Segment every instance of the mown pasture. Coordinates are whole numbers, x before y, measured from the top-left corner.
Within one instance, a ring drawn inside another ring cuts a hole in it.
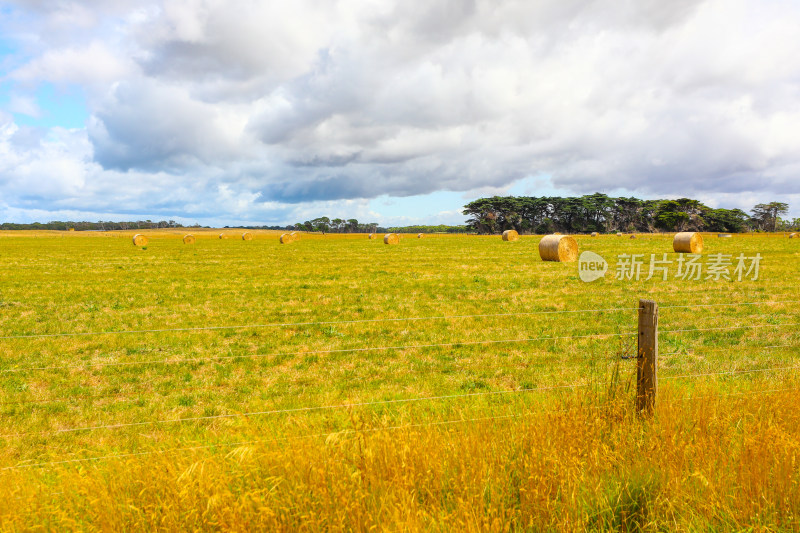
[[[297,243],[279,244],[279,232],[253,231],[254,241],[243,241],[236,230],[198,230],[196,244],[183,244],[184,231],[147,231],[147,247],[133,246],[130,233],[2,232],[0,236],[0,526],[12,531],[37,527],[116,530],[129,528],[416,529],[453,530],[517,529],[797,527],[800,508],[800,412],[797,408],[800,244],[781,235],[720,239],[707,235],[704,257],[718,253],[762,257],[758,280],[660,279],[618,280],[611,269],[603,280],[583,284],[576,264],[541,262],[535,235],[504,243],[499,236],[405,235],[396,246],[362,235],[303,235]],[[642,419],[632,412],[638,299],[653,299],[660,305],[660,388],[655,418]],[[636,238],[577,236],[580,249],[594,251],[614,263],[619,254],[666,254],[675,262],[669,235],[640,235]]]

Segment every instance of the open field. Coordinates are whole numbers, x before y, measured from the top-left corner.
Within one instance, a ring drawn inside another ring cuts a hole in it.
[[[102,233],[0,232],[0,529],[252,529],[428,529],[437,530],[536,529],[595,529],[800,528],[800,413],[796,400],[800,383],[800,241],[782,236],[706,236],[704,254],[762,255],[759,278],[739,281],[660,279],[616,280],[611,269],[603,280],[583,284],[576,264],[541,262],[535,235],[504,243],[498,236],[405,235],[395,247],[358,235],[303,235],[301,241],[281,246],[278,232],[253,231],[254,241],[243,242],[240,230],[179,230]],[[632,412],[638,299],[654,299],[660,307],[660,390],[655,418],[643,421]],[[674,262],[670,235],[640,235],[636,238],[577,236],[579,247],[615,261],[618,254],[666,254]],[[131,245],[136,232],[151,238],[145,248]],[[198,238],[192,246],[181,242],[187,232]]]

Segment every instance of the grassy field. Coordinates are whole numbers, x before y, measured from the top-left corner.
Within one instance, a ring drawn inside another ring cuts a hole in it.
[[[762,257],[758,280],[674,279],[646,278],[650,253],[676,261],[668,235],[577,237],[581,251],[595,251],[613,264],[603,281],[580,282],[577,265],[540,262],[536,236],[505,243],[497,236],[406,235],[396,247],[358,235],[304,235],[299,242],[281,246],[278,232],[255,231],[248,243],[234,230],[196,230],[197,243],[184,246],[181,231],[144,231],[151,241],[144,248],[131,245],[132,233],[0,232],[0,529],[134,529],[436,530],[725,529],[737,528],[800,529],[800,412],[797,408],[800,241],[779,235],[722,239],[707,235],[704,259],[716,253]],[[651,298],[660,305],[660,389],[655,417],[645,421],[633,412],[638,299]],[[613,279],[618,254],[646,254],[640,280]]]

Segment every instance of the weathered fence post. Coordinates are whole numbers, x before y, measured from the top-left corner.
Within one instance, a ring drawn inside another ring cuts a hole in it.
[[[637,383],[636,410],[641,414],[648,416],[652,414],[655,406],[657,391],[657,366],[658,344],[658,307],[655,301],[649,300],[640,300],[638,314],[638,341],[637,364]]]

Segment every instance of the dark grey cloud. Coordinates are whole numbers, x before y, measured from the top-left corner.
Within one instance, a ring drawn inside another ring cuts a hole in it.
[[[229,142],[220,131],[220,111],[213,107],[194,100],[178,87],[163,87],[151,81],[136,82],[123,82],[116,86],[108,100],[96,110],[88,127],[89,137],[94,146],[95,160],[107,169],[123,170],[136,169],[149,171],[162,169],[181,170],[203,165],[214,165],[218,160],[226,158],[230,149]]]

